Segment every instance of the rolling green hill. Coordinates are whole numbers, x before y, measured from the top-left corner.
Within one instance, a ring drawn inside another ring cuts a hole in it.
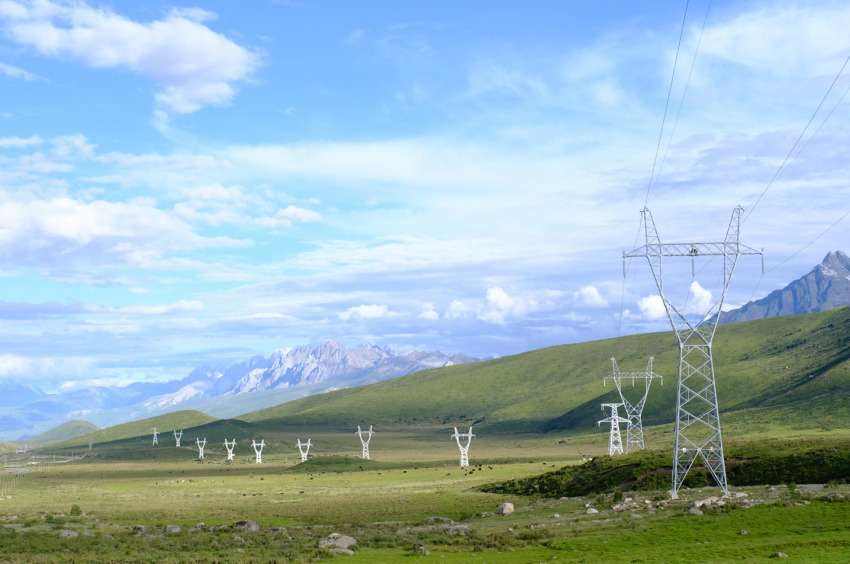
[[[79,420],[72,420],[51,429],[46,432],[27,440],[27,444],[40,445],[45,445],[79,437],[96,432],[98,429],[97,425],[87,421]]]
[[[654,371],[664,377],[664,385],[653,384],[644,412],[644,426],[669,424],[673,421],[678,363],[678,344],[672,332],[664,332],[553,347],[490,361],[431,370],[376,384],[313,396],[243,415],[240,419],[255,422],[267,420],[286,426],[350,427],[366,423],[392,428],[414,427],[433,428],[472,424],[491,433],[550,432],[569,434],[594,431],[597,420],[605,417],[599,403],[618,400],[614,386],[603,387],[603,377],[611,373],[610,358],[615,356],[622,372],[643,372],[649,356],[655,357]],[[792,429],[825,432],[850,429],[850,308],[846,307],[815,314],[781,317],[720,326],[714,341],[715,373],[724,427],[734,428],[740,435]]]
[[[157,428],[160,434],[160,440],[165,441],[168,434],[175,430],[195,428],[218,420],[200,411],[184,410],[97,430],[87,434],[71,438],[51,446],[58,448],[82,445],[90,442],[101,443],[117,441],[146,435],[150,436],[153,428]]]

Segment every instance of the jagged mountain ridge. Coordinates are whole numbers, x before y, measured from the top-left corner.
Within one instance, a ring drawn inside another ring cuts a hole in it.
[[[230,366],[205,364],[196,368],[183,379],[164,382],[137,382],[124,387],[100,386],[57,394],[45,394],[37,390],[6,407],[0,406],[0,423],[9,434],[35,434],[73,419],[85,419],[101,425],[112,425],[171,411],[225,404],[228,397],[251,395],[251,409],[269,406],[281,397],[281,389],[301,390],[298,395],[308,395],[332,388],[340,388],[386,380],[426,369],[465,363],[479,360],[460,353],[450,355],[432,351],[414,351],[406,353],[395,353],[372,344],[363,344],[351,349],[334,340],[325,343],[276,350],[268,357],[258,355]]]
[[[763,298],[748,303],[740,308],[721,313],[720,323],[725,324],[743,321],[748,321],[770,317],[818,312],[842,306],[850,305],[850,258],[840,250],[828,253],[821,263],[816,266],[806,275],[792,282],[783,289],[774,291]]]

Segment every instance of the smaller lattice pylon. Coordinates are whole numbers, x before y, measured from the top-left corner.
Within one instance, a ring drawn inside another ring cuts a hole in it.
[[[196,443],[199,449],[199,457],[197,458],[201,459],[205,458],[204,451],[205,445],[206,447],[207,441],[205,437],[203,440],[196,438]]]
[[[460,467],[469,467],[469,462],[468,453],[471,441],[471,439],[475,436],[472,432],[472,425],[467,433],[459,433],[457,427],[454,427],[454,434],[450,437],[455,439],[460,450]],[[461,438],[466,438],[466,443],[464,446],[461,442]]]
[[[183,434],[183,430],[178,431],[174,429],[173,434],[174,435],[176,442],[176,447],[180,447],[180,442]]]
[[[612,379],[620,396],[621,401],[624,408],[627,421],[625,452],[630,453],[634,447],[644,449],[644,440],[642,424],[642,413],[653,378],[659,378],[663,385],[663,377],[652,371],[654,358],[650,356],[646,371],[641,373],[637,372],[629,373],[620,372],[616,359],[612,357],[611,359],[613,370],[611,374],[603,379],[603,384]],[[622,384],[623,380],[631,380],[633,387],[636,380],[643,380],[645,385],[642,397],[638,402],[634,403],[629,402],[623,393]]]
[[[236,439],[230,442],[225,438],[225,446],[227,450],[227,461],[232,462],[234,458],[234,454],[233,452],[236,445]]]
[[[370,459],[369,447],[369,443],[373,434],[373,429],[371,424],[369,430],[365,432],[360,429],[362,428],[358,425],[357,431],[356,433],[360,439],[362,446],[362,459]]]
[[[306,443],[301,443],[300,438],[297,441],[297,446],[300,452],[301,456],[301,461],[305,463],[308,459],[308,455],[311,445],[311,439],[308,439]]]
[[[603,423],[610,423],[611,427],[609,437],[609,442],[608,455],[623,454],[623,447],[619,423],[627,423],[628,419],[620,417],[618,413],[618,408],[623,404],[617,403],[603,403],[602,407],[603,412],[606,408],[610,408],[612,413],[610,417],[604,419],[597,422],[597,427]]]
[[[158,444],[158,429],[156,428],[152,428],[153,436],[152,446],[157,446]]]
[[[260,443],[256,443],[255,440],[252,440],[252,446],[255,451],[256,457],[255,461],[258,464],[262,463],[262,451],[265,445],[263,438]]]

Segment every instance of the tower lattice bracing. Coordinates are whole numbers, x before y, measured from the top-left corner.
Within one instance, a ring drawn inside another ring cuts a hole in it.
[[[612,374],[605,377],[604,381],[613,380],[618,391],[626,414],[627,426],[625,450],[626,453],[632,452],[633,448],[644,449],[644,441],[642,423],[642,413],[648,394],[653,379],[658,378],[663,380],[661,376],[653,372],[652,368],[654,359],[650,356],[645,373],[628,373],[620,372],[616,359],[611,357],[613,368]],[[638,402],[632,403],[627,400],[622,389],[623,380],[631,380],[633,385],[638,380],[644,380],[644,393]]]
[[[609,437],[609,442],[608,455],[623,454],[623,447],[620,426],[621,423],[627,423],[629,419],[618,416],[618,408],[623,404],[613,403],[606,403],[602,404],[603,412],[606,407],[611,409],[613,415],[597,422],[597,427],[603,423],[611,423]]]
[[[679,343],[679,362],[671,495],[675,498],[689,471],[697,459],[701,459],[723,493],[728,495],[728,490],[719,415],[712,350],[712,342],[719,317],[737,261],[741,255],[763,255],[761,251],[742,245],[739,240],[742,206],[734,209],[724,242],[678,243],[661,243],[651,213],[645,208],[641,211],[645,234],[645,245],[625,254],[624,258],[646,257],[667,315]],[[722,289],[719,298],[697,322],[690,321],[668,298],[664,290],[662,268],[662,257],[691,257],[693,274],[696,257],[722,257]]]

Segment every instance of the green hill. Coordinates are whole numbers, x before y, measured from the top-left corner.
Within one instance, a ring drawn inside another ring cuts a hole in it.
[[[433,428],[472,424],[491,433],[547,432],[572,433],[592,432],[605,414],[599,409],[601,403],[618,400],[614,386],[603,387],[603,377],[611,373],[610,357],[615,357],[622,372],[643,372],[650,355],[655,358],[654,371],[664,377],[664,385],[653,384],[644,412],[644,426],[669,424],[673,422],[678,364],[678,344],[671,331],[546,348],[496,360],[431,370],[375,384],[313,396],[240,416],[245,421],[269,421],[288,426],[351,427],[363,423],[392,428],[414,427]],[[719,326],[714,342],[715,372],[723,424],[741,434],[766,433],[775,429],[826,432],[850,428],[850,361],[850,307],[814,314],[782,317]]]
[[[65,440],[52,446],[57,448],[77,446],[87,444],[91,441],[98,443],[113,442],[152,434],[152,428],[157,428],[160,434],[160,440],[166,440],[166,435],[175,430],[195,428],[218,420],[202,412],[193,410],[185,410],[118,425],[94,431],[90,433]]]
[[[72,420],[47,431],[26,441],[27,443],[40,446],[76,438],[96,432],[98,429],[97,425],[87,421],[79,420]]]

